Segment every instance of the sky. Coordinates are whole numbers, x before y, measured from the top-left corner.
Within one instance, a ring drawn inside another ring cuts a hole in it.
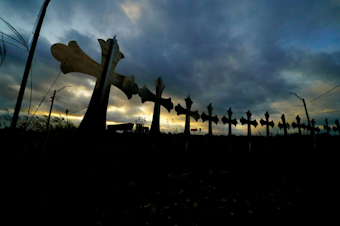
[[[189,95],[193,103],[190,110],[208,114],[207,106],[211,103],[213,109],[212,116],[218,115],[219,123],[212,125],[214,135],[228,135],[228,125],[222,122],[222,116],[228,117],[228,108],[233,111],[232,119],[236,117],[238,124],[232,127],[232,133],[238,135],[247,135],[247,125],[241,125],[240,119],[245,117],[248,110],[252,113],[251,119],[258,122],[257,128],[252,127],[252,134],[265,135],[265,126],[261,126],[260,122],[267,110],[275,125],[270,131],[274,134],[283,134],[277,126],[283,113],[290,126],[298,114],[302,123],[308,124],[302,100],[290,92],[296,93],[300,98],[305,100],[310,119],[324,132],[325,118],[332,127],[336,119],[340,120],[340,87],[332,89],[340,84],[340,1],[336,0],[299,1],[291,0],[280,1],[276,0],[195,0],[180,1],[176,0],[123,0],[119,1],[95,0],[51,0],[47,9],[32,63],[32,76],[29,77],[21,109],[21,115],[27,115],[31,98],[30,115],[38,109],[36,115],[48,114],[51,104],[50,100],[54,90],[63,89],[58,92],[53,107],[52,116],[65,116],[65,110],[69,110],[69,120],[78,126],[90,101],[96,81],[95,77],[81,73],[71,73],[63,74],[60,69],[60,63],[51,55],[51,46],[57,42],[66,45],[71,41],[76,41],[82,50],[95,61],[101,63],[101,50],[98,39],[106,40],[116,36],[120,50],[125,57],[118,62],[114,72],[127,76],[133,75],[139,88],[145,86],[155,94],[154,80],[161,77],[165,86],[162,97],[166,99],[170,98],[174,106],[180,105],[185,108],[185,100]],[[6,58],[0,68],[0,113],[7,109],[13,114],[28,55],[26,51],[5,43],[7,48]],[[144,122],[147,126],[151,126],[154,105],[151,101],[143,103],[137,93],[130,99],[118,88],[111,86],[107,114],[107,125],[126,123]],[[28,43],[37,17],[44,0],[0,0],[0,17],[10,23]],[[177,114],[174,108],[169,112],[161,106],[160,127],[162,132],[184,132],[185,116]],[[191,129],[201,129],[203,134],[208,133],[208,122],[200,119],[196,122],[192,117]],[[0,31],[15,38],[15,34],[0,19]],[[21,45],[4,35],[3,40],[20,46]],[[287,133],[296,133],[297,129],[290,128]],[[48,91],[46,98],[40,103]]]

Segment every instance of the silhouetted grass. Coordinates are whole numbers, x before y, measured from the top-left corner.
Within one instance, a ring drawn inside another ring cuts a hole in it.
[[[334,146],[339,144],[339,137],[317,137],[317,150],[307,143],[310,137],[303,137],[303,142],[294,136],[282,137],[271,137],[271,149],[267,149],[266,137],[252,137],[252,152],[249,153],[247,137],[233,137],[233,144],[230,150],[227,137],[217,136],[209,140],[204,136],[191,136],[188,154],[184,153],[184,143],[179,135],[162,135],[156,140],[152,139],[144,134],[124,134],[106,135],[100,144],[95,144],[90,151],[83,145],[75,143],[70,131],[52,131],[44,150],[46,134],[39,132],[16,131],[11,133],[6,130],[0,130],[3,157],[4,175],[6,216],[11,217],[13,224],[32,222],[36,225],[96,225],[101,225],[147,225],[192,225],[220,225],[220,223],[232,225],[289,225],[320,220],[324,223],[332,219],[331,211],[339,210],[337,190],[339,186],[336,179],[339,172]]]

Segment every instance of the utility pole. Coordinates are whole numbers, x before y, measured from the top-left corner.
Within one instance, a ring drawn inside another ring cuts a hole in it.
[[[47,123],[46,127],[46,131],[48,131],[50,118],[53,106],[54,101],[56,94],[57,93],[66,87],[73,87],[68,85],[66,86],[65,86],[57,91],[56,89],[53,94],[53,95],[51,102],[52,102],[51,105],[49,114]],[[68,111],[68,109],[66,113],[67,115]]]
[[[56,94],[56,90],[54,90],[53,97],[50,98],[52,98],[51,103],[50,111],[49,114],[46,127],[46,131],[48,131],[50,118],[53,106],[54,100]]]
[[[310,127],[311,126],[309,117],[306,106],[305,101],[304,99],[299,97],[300,96],[297,96],[297,94],[291,92],[288,94],[295,94],[299,99],[303,102],[306,114],[308,122],[308,126]]]
[[[47,7],[50,1],[51,0],[45,0],[44,4],[41,9],[41,14],[34,35],[32,43],[26,65],[21,85],[17,100],[15,109],[14,114],[12,119],[11,128],[14,129],[16,128],[18,118],[23,98],[27,82],[30,69],[36,46],[40,31],[43,21]]]

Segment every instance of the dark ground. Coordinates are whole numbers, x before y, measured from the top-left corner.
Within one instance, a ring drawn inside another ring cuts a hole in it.
[[[247,137],[234,137],[233,149],[228,149],[227,137],[217,136],[210,141],[204,136],[192,136],[189,154],[185,155],[178,135],[162,135],[155,147],[149,138],[140,134],[124,134],[108,135],[105,141],[90,149],[72,143],[72,137],[66,133],[51,134],[44,151],[44,134],[29,132],[18,132],[12,134],[4,130],[0,130],[3,173],[2,177],[3,197],[2,220],[13,225],[66,225],[103,225],[236,225],[292,225],[325,224],[339,225],[339,166],[338,161],[339,137],[317,136],[317,150],[305,145],[310,137],[305,136],[300,140],[294,136],[272,138],[270,151],[266,147],[265,137],[252,137],[252,152],[248,152]]]

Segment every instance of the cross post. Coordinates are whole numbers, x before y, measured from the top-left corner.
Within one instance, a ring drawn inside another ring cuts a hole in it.
[[[191,106],[193,103],[191,100],[190,96],[189,96],[185,99],[186,105],[186,109],[184,109],[179,103],[175,108],[176,113],[177,111],[177,115],[185,114],[186,116],[185,128],[184,132],[184,136],[186,145],[185,150],[187,153],[188,149],[188,143],[190,131],[190,117],[193,117],[196,121],[200,118],[200,114],[199,116],[198,111],[192,112],[194,111],[190,111],[191,107]]]
[[[270,150],[269,134],[269,127],[270,125],[273,129],[274,125],[273,121],[269,122],[269,118],[270,114],[269,116],[268,112],[265,113],[266,121],[265,121],[261,118],[260,122],[261,126],[266,125],[266,134],[268,146],[268,150]]]
[[[300,124],[300,119],[298,114],[296,118],[297,122],[298,123],[293,122],[292,125],[293,128],[295,129],[297,126],[299,133],[300,137],[301,135],[301,128],[304,128],[303,125]]]
[[[266,125],[266,136],[269,137],[269,127],[270,125],[273,129],[274,125],[273,121],[269,122],[269,118],[270,114],[269,116],[268,112],[265,113],[266,121],[265,121],[261,118],[260,122],[261,126]]]
[[[280,121],[278,125],[280,129],[284,128],[284,136],[287,137],[287,127],[289,130],[289,125],[290,124],[286,123],[284,114],[282,114],[281,118],[283,123],[281,125]]]
[[[334,132],[338,132],[340,136],[340,127],[338,119],[336,119],[335,122],[336,126],[333,126],[333,130]]]
[[[257,120],[251,121],[251,116],[252,114],[249,109],[246,113],[247,115],[247,120],[242,117],[240,120],[240,122],[243,124],[241,125],[248,124],[248,134],[249,148],[249,152],[251,152],[251,125],[253,125],[256,129],[256,126],[259,124],[255,121]]]
[[[142,103],[149,101],[154,102],[154,109],[153,118],[150,131],[149,134],[151,136],[158,136],[160,133],[160,125],[159,121],[160,117],[160,107],[161,105],[166,108],[169,113],[173,107],[173,103],[171,102],[171,98],[167,99],[163,99],[161,96],[164,89],[165,89],[165,85],[164,85],[162,80],[160,77],[156,80],[154,80],[154,82],[156,90],[156,94],[153,94],[144,84],[143,88],[140,88],[138,94],[141,98]]]
[[[228,123],[229,125],[228,131],[229,143],[229,149],[231,149],[231,141],[232,137],[231,126],[232,128],[231,124],[233,124],[236,128],[237,122],[236,118],[232,119],[231,118],[233,111],[232,113],[231,108],[229,108],[228,113],[228,117],[227,119],[224,115],[222,118],[222,120],[223,124]]]
[[[328,125],[328,121],[326,117],[325,122],[324,129],[326,130],[327,134],[328,135],[330,134],[328,133],[332,130],[331,129]]]
[[[208,137],[211,138],[212,136],[212,124],[211,122],[213,121],[217,124],[219,120],[216,114],[213,118],[212,116],[212,112],[213,108],[212,109],[211,102],[208,107],[207,107],[209,115],[209,116],[204,113],[204,111],[201,115],[201,118],[203,122],[207,120],[209,121],[209,130]]]
[[[316,142],[315,131],[319,133],[320,131],[321,130],[317,127],[313,127],[315,126],[315,121],[313,118],[311,122],[311,128],[310,126],[312,136],[314,143],[314,150],[316,150]]]
[[[233,124],[236,128],[237,122],[236,117],[235,119],[231,119],[231,118],[233,111],[232,113],[231,108],[229,108],[228,113],[228,117],[227,119],[224,115],[222,118],[223,125],[224,124],[228,123],[229,124],[228,133],[229,138],[231,138],[232,133],[231,130],[231,124]]]

